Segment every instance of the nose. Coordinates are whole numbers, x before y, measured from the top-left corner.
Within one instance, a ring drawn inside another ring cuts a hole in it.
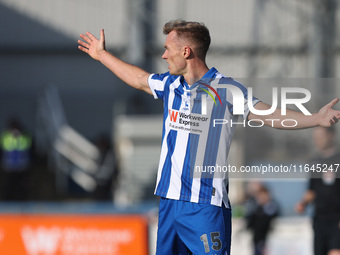
[[[164,51],[163,56],[162,54],[162,59],[167,59],[167,51]]]

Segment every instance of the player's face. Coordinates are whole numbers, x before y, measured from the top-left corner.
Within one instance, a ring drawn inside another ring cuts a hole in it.
[[[186,60],[184,56],[183,55],[183,48],[181,44],[179,39],[178,39],[175,31],[173,31],[168,34],[164,46],[165,50],[164,55],[163,53],[162,58],[166,60],[169,66],[168,67],[170,74],[175,75],[183,75],[186,67]]]

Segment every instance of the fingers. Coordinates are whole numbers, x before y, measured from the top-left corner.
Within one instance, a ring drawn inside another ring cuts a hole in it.
[[[100,40],[105,40],[105,38],[104,29],[101,29],[100,34]]]
[[[105,38],[104,31],[103,28],[100,32],[100,41],[92,34],[89,32],[83,33],[85,34],[80,34],[80,38],[83,40],[78,40],[78,49],[90,55],[93,59],[98,60],[99,60],[99,56],[102,51],[105,51]]]
[[[84,36],[84,34],[80,34],[80,38],[84,40],[85,41],[79,40],[78,41],[78,45],[79,43],[78,49],[86,53],[90,52],[89,51],[89,48],[91,45],[94,39],[97,39],[91,34],[92,33],[86,32]]]
[[[333,112],[332,123],[335,124],[336,124],[340,118],[340,111],[335,110],[333,109],[329,109]],[[335,104],[339,102],[339,98],[336,98],[332,100],[329,104],[330,108],[332,108]]]
[[[333,124],[336,124],[338,122],[338,118],[335,116],[333,116],[332,121]]]
[[[339,102],[339,98],[336,98],[332,100],[327,106],[332,107]]]
[[[89,37],[83,34],[80,34],[80,38],[84,40],[85,41],[90,44],[92,41]]]
[[[78,49],[86,53],[88,53],[88,49],[82,46],[78,46]]]
[[[78,41],[78,45],[79,43],[78,49],[86,53],[88,53],[88,49],[90,45],[90,44],[83,42],[85,41],[79,40]]]
[[[84,47],[88,48],[89,46],[89,44],[82,41],[83,40],[78,40],[78,44],[79,44]]]
[[[332,125],[336,123],[336,118],[337,117],[333,116],[330,121],[331,125]]]
[[[89,32],[84,33],[86,34],[91,41],[98,40],[94,35]]]
[[[339,116],[335,115],[331,116],[330,118],[325,125],[322,126],[326,127],[330,127],[336,124],[339,120]]]

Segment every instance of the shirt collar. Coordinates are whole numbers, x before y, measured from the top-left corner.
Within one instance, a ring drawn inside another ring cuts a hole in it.
[[[217,72],[216,68],[212,67],[201,79],[209,78],[213,78]]]

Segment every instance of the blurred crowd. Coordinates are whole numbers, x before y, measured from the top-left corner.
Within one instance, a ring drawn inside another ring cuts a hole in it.
[[[15,116],[9,117],[6,125],[2,130],[0,134],[0,157],[1,161],[0,176],[0,199],[3,201],[25,201],[48,200],[54,201],[56,200],[85,199],[97,201],[112,201],[114,197],[114,186],[117,180],[118,170],[116,159],[110,140],[109,136],[102,134],[93,139],[93,143],[99,151],[98,168],[93,177],[96,183],[96,188],[91,192],[84,190],[79,186],[69,177],[68,182],[68,191],[65,195],[57,191],[56,182],[56,178],[53,167],[49,166],[48,157],[48,153],[44,155],[37,154],[35,149],[34,138],[31,132],[26,130],[21,121]]]

